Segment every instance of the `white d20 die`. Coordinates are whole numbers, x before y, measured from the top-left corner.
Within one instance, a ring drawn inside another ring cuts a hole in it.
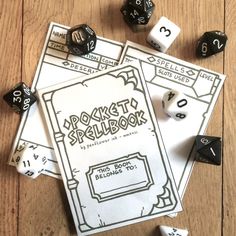
[[[188,236],[188,230],[184,229],[174,228],[175,227],[165,226],[161,225],[160,227],[159,225],[160,232],[162,236]]]
[[[40,155],[39,150],[38,152],[37,146],[35,147],[29,146],[26,144],[19,150],[14,154],[13,159],[14,160],[16,164],[16,168],[18,172],[30,178],[34,179],[40,175],[45,168],[47,164],[47,158],[44,156]]]
[[[175,24],[165,17],[161,17],[160,19],[150,32],[147,37],[147,42],[156,49],[164,53],[165,53],[170,46],[176,38],[180,32],[180,28]]]
[[[190,106],[189,105],[189,100],[187,96],[180,92],[175,90],[169,90],[163,95],[162,104],[164,111],[167,115],[175,119],[176,120],[182,120],[186,118],[187,117]]]

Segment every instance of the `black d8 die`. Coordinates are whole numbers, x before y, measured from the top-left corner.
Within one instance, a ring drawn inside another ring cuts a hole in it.
[[[198,43],[196,51],[196,55],[199,57],[208,57],[215,54],[220,52],[223,51],[226,45],[227,39],[227,37],[223,32],[219,31],[208,31],[210,32],[205,32],[199,40]]]
[[[201,135],[197,135],[196,138],[196,149],[197,153],[196,158],[197,161],[202,162],[218,165],[222,164],[221,163],[221,156],[222,142],[220,137],[209,136]]]
[[[37,99],[36,98],[27,86],[22,82],[20,83],[19,83],[4,95],[3,98],[14,111],[18,113],[22,113],[28,109]]]
[[[67,34],[66,37],[66,42],[67,46],[72,53],[76,55],[82,55],[87,54],[91,52],[95,49],[97,40],[95,32],[89,26],[85,24],[80,24],[82,25],[78,25],[69,29]]]
[[[155,4],[150,0],[127,0],[120,10],[124,17],[125,21],[132,25],[135,25],[140,24],[144,25],[148,23],[151,16],[155,7]]]

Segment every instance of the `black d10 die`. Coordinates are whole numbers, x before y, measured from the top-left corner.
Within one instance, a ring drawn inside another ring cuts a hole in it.
[[[148,23],[151,16],[155,7],[154,3],[150,0],[126,0],[125,4],[124,4],[120,10],[124,17],[124,20],[128,23],[132,25],[136,25],[139,24],[144,25]]]
[[[220,52],[223,51],[226,45],[227,39],[227,37],[223,32],[219,31],[208,31],[210,32],[205,32],[199,40],[198,43],[196,51],[196,55],[199,57],[208,57],[215,54]]]
[[[78,25],[69,29],[67,34],[66,37],[66,43],[68,48],[73,54],[78,55],[83,55],[87,54],[91,52],[95,49],[96,45],[97,38],[95,33],[94,30],[87,25],[85,24],[80,24],[82,25]]]
[[[25,111],[37,100],[33,93],[30,90],[23,82],[20,82],[12,89],[6,93],[3,97],[3,98],[8,104],[8,105],[12,107],[14,111],[18,113],[22,113]]]

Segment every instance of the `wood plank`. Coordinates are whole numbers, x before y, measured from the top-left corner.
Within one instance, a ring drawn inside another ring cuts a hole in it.
[[[224,24],[224,3],[220,0],[215,0],[213,5],[211,0],[205,1],[198,0],[172,1],[167,0],[155,1],[156,9],[150,23],[139,32],[133,32],[123,20],[119,10],[123,1],[102,0],[98,1],[89,0],[85,1],[60,1],[54,0],[33,2],[29,0],[24,0],[23,72],[23,80],[30,84],[34,75],[50,20],[56,22],[71,26],[82,23],[86,23],[92,26],[97,34],[111,39],[125,42],[126,39],[148,46],[146,42],[146,37],[149,31],[159,18],[164,15],[181,27],[181,33],[167,53],[219,72],[223,72],[223,53],[203,61],[195,58],[195,42],[205,31],[217,29],[223,30]],[[221,235],[221,179],[222,171],[221,167],[210,166],[197,163],[183,202],[184,211],[175,218],[163,217],[102,233],[97,235],[157,235],[156,226],[160,224],[172,225],[177,227],[188,228],[191,235],[197,236],[208,235]],[[25,177],[20,177],[19,220],[19,235],[68,235],[75,234],[73,222],[63,187],[62,182],[45,176],[41,176],[33,182]],[[220,96],[207,132],[208,134],[221,136],[222,130],[222,108],[223,96]],[[217,12],[216,18],[212,12]]]
[[[190,226],[189,225],[190,234],[197,235],[215,235],[213,236],[221,235],[222,201],[222,166],[214,166],[201,163],[196,163],[191,177],[184,201],[185,212],[186,214],[185,222],[188,221]],[[191,52],[195,52],[196,42],[194,39],[199,39],[204,32],[214,30],[224,30],[224,1],[214,1],[214,5],[211,1],[199,1],[192,3],[194,10],[187,17],[182,18],[184,26],[182,29],[185,30],[188,19],[194,38],[189,39],[184,37],[185,42],[191,42],[192,44],[184,46],[184,51],[188,52],[188,47],[192,45],[193,49]],[[223,94],[221,93],[213,112],[212,118],[210,119],[206,134],[221,137],[222,133],[223,117],[222,118]],[[195,54],[189,52],[186,56],[186,60],[187,60],[204,67],[218,72],[223,74],[223,54],[219,54],[205,59],[199,59],[195,57]],[[212,13],[217,11],[217,17]],[[184,25],[184,19],[186,23]]]
[[[0,131],[1,135],[0,150],[0,217],[0,235],[17,235],[17,231],[18,223],[17,225],[18,213],[18,175],[13,167],[9,166],[7,163],[12,143],[20,117],[18,114],[14,113],[8,105],[1,98],[0,103]],[[16,1],[18,2],[10,1],[0,1],[0,17],[1,39],[0,50],[1,54],[0,61],[0,72],[1,78],[0,95],[1,97],[17,83],[21,81],[21,53],[22,31],[21,23],[22,15],[22,1]]]
[[[235,185],[236,181],[236,177],[235,173],[236,167],[236,161],[235,157],[236,149],[236,122],[235,118],[236,114],[236,104],[235,100],[236,94],[235,68],[236,60],[235,50],[236,46],[236,36],[235,32],[236,22],[236,2],[232,0],[225,0],[225,31],[228,37],[228,40],[225,52],[225,73],[228,77],[224,87],[224,146],[223,153],[224,151],[223,170],[223,224],[223,228],[222,232],[224,236],[231,235],[236,235],[236,189]]]
[[[23,176],[20,177],[19,208],[19,235],[69,235],[74,229],[73,221],[70,215],[70,211],[62,182],[62,181],[45,176],[41,176],[34,181]],[[38,1],[34,2],[30,0],[24,0],[24,12],[23,59],[23,79],[27,84],[31,84],[33,79],[43,46],[50,21],[54,21],[60,23],[68,24],[74,8],[79,8],[79,5],[71,1]]]
[[[211,1],[159,1],[157,4],[157,21],[160,16],[164,15],[180,26],[181,32],[179,36],[171,47],[167,53],[175,56],[181,59],[197,64],[206,68],[214,70],[220,73],[223,72],[223,55],[221,54],[214,57],[203,60],[197,59],[195,56],[195,49],[198,38],[206,31],[214,30],[216,29],[223,30],[224,22],[224,5],[222,1],[214,1],[214,6]],[[196,163],[183,202],[184,211],[178,215],[178,217],[174,219],[170,219],[165,217],[154,220],[159,224],[167,224],[179,227],[188,228],[190,235],[221,235],[221,229],[221,167],[219,167]],[[214,111],[207,130],[207,134],[212,135],[221,136],[222,132],[222,105],[223,97],[221,96],[218,100]],[[212,12],[217,11],[218,16],[217,20]]]

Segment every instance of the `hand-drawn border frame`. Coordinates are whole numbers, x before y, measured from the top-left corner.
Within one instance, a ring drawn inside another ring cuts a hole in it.
[[[87,224],[83,213],[78,191],[77,192],[77,187],[79,183],[76,179],[74,179],[73,171],[70,164],[69,158],[64,141],[64,135],[61,131],[57,117],[57,112],[54,107],[52,101],[53,95],[58,91],[77,84],[82,84],[87,81],[85,80],[82,82],[77,82],[64,86],[61,88],[52,90],[52,91],[41,94],[42,99],[44,104],[53,134],[56,145],[60,155],[56,158],[60,158],[62,165],[64,176],[67,179],[63,179],[64,184],[67,189],[68,198],[70,198],[73,205],[74,219],[77,229],[81,232],[91,233],[95,230],[102,227],[106,227],[114,225],[121,224],[125,222],[130,222],[134,220],[141,219],[141,217],[144,221],[146,217],[153,218],[162,215],[167,214],[174,210],[179,202],[178,193],[174,187],[176,183],[172,183],[173,178],[170,178],[169,174],[166,167],[162,151],[166,151],[160,148],[160,139],[161,139],[159,126],[156,122],[154,115],[150,115],[151,121],[153,125],[153,134],[155,135],[158,149],[160,153],[161,158],[166,175],[167,181],[162,187],[163,193],[156,195],[157,203],[153,203],[153,207],[149,214],[145,215],[141,215],[131,219],[126,219],[126,220],[107,225],[101,225],[97,228],[93,228]],[[135,74],[139,76],[140,86],[134,86],[134,89],[144,94],[144,98],[146,102],[148,104],[147,100],[148,96],[150,101],[150,96],[145,93],[144,85],[145,81],[142,81],[140,73],[138,69],[132,65],[122,65],[122,69],[120,65],[119,67],[109,69],[109,74],[114,71],[125,70],[128,68],[132,68],[136,72]],[[121,76],[124,80],[127,79],[124,84],[130,83],[134,83],[133,79],[130,80],[122,76]],[[160,206],[160,199],[164,199],[164,205]],[[87,80],[95,79],[101,75],[97,75]],[[150,107],[147,105],[147,106],[148,110],[150,114]],[[148,94],[148,90],[146,89],[146,90]],[[154,125],[154,121],[156,125]],[[76,206],[80,206],[79,208]],[[157,132],[156,127],[158,130]]]

